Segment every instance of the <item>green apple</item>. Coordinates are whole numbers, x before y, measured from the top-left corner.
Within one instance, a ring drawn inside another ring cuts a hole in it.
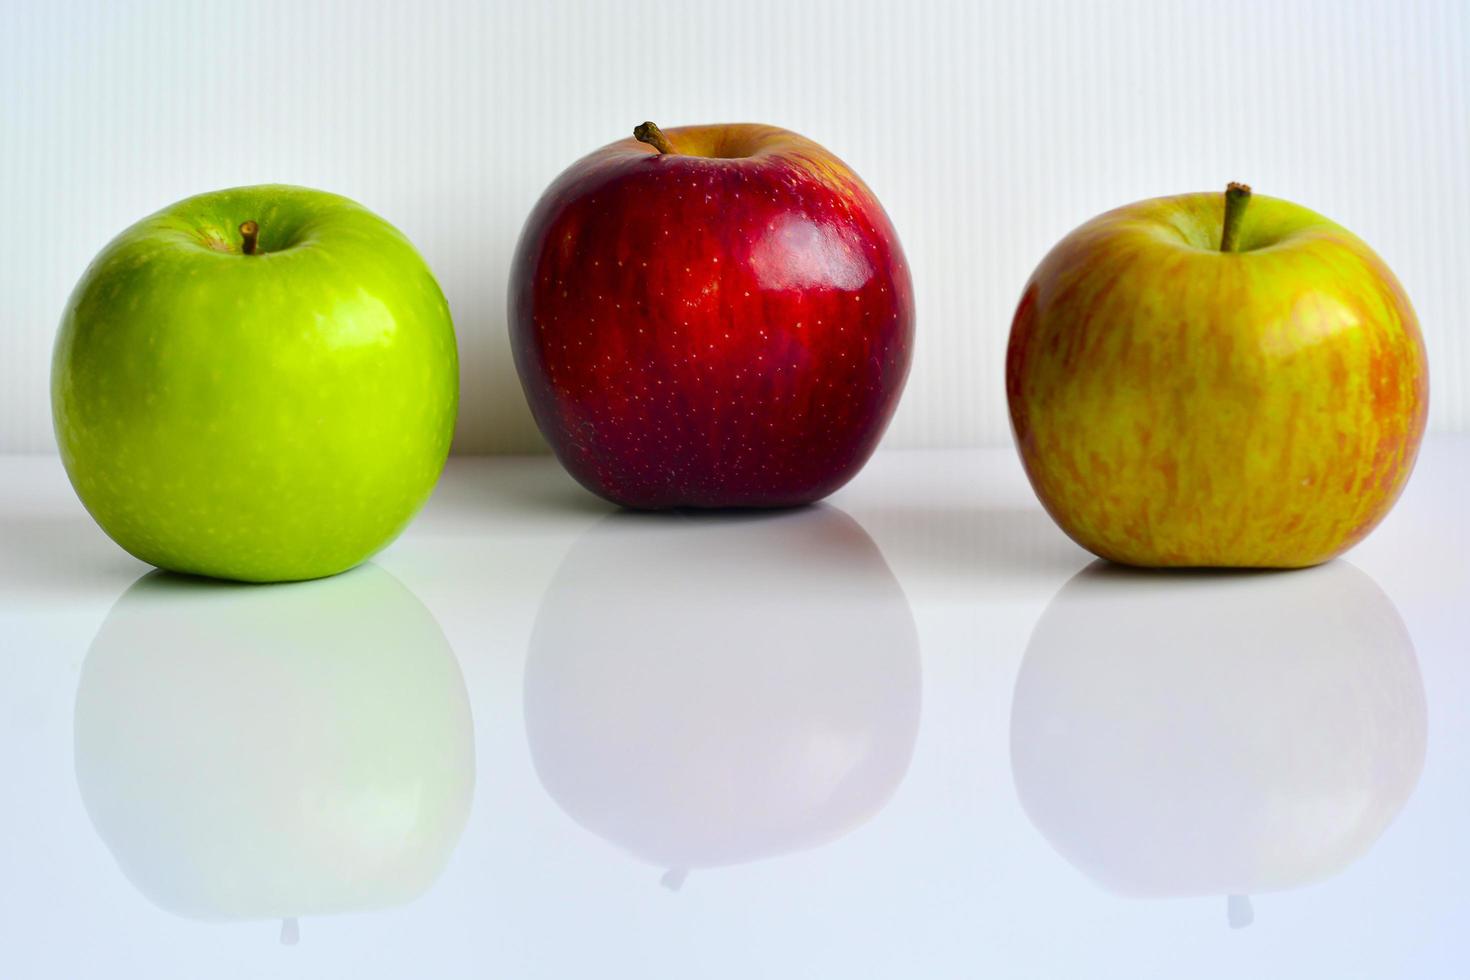
[[[389,907],[410,902],[430,887],[454,851],[469,813],[475,778],[474,730],[468,698],[456,658],[433,616],[410,591],[371,562],[340,577],[292,586],[242,587],[154,572],[141,578],[113,605],[82,665],[75,707],[75,771],[80,794],[92,822],[126,877],[154,904],[179,916],[212,921],[283,919],[290,939],[296,917]]]
[[[80,499],[105,532],[136,557],[168,570],[251,581],[308,579],[334,574],[361,562],[397,536],[430,494],[449,450],[458,400],[457,350],[448,304],[423,259],[404,236],[384,220],[346,198],[303,188],[269,185],[226,190],[189,198],[139,221],[108,244],[84,273],[63,313],[53,359],[52,398],[56,433],[64,464]]]

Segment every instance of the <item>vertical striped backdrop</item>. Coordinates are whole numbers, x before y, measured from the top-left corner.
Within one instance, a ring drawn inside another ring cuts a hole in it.
[[[285,0],[150,2],[0,0],[0,452],[51,451],[47,365],[56,318],[71,286],[98,247],[129,222],[183,195],[247,182],[284,181],[327,188],[361,200],[406,230],[436,269],[457,318],[464,372],[458,452],[528,451],[539,447],[508,358],[503,316],[507,262],[522,220],[544,185],[570,161],[648,118],[667,124],[739,120],[778,123],[805,133],[846,158],[881,196],[901,232],[915,273],[921,321],[915,368],[889,446],[995,445],[1008,439],[1001,376],[1009,314],[1029,270],[1055,240],[1091,214],[1144,196],[1221,187],[1232,178],[1320,210],[1361,234],[1394,266],[1418,305],[1433,369],[1433,428],[1470,428],[1470,5],[1463,1],[981,2],[974,0],[693,0],[689,2]]]

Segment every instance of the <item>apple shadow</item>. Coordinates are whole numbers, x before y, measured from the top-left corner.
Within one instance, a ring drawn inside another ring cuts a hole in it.
[[[5,600],[16,605],[72,601],[80,594],[111,598],[149,567],[114,544],[89,518],[52,516],[25,518],[6,516],[0,518],[0,580],[6,583]]]
[[[896,506],[857,510],[853,512],[896,566],[938,576],[957,583],[1026,587],[1041,583],[1057,584],[1094,560],[1092,555],[1070,540],[1040,508],[1017,507]]]
[[[455,533],[462,532],[466,518],[472,515],[474,522],[500,523],[509,520],[521,527],[526,519],[569,516],[596,517],[615,512],[618,508],[581,487],[549,456],[453,456],[433,495],[413,526],[420,532],[445,532],[451,524]]]

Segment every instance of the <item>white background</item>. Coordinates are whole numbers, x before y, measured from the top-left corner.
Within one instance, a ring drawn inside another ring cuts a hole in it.
[[[282,753],[284,733],[318,710],[339,718],[320,693],[323,664],[354,674],[343,691],[370,690],[387,646],[323,646],[320,656],[280,656],[307,649],[285,618],[297,613],[296,589],[351,589],[357,574],[282,589],[286,613],[272,610],[271,588],[234,591],[282,645],[256,651],[238,614],[191,629],[183,602],[128,651],[97,637],[119,596],[147,569],[97,532],[69,492],[56,459],[0,459],[0,975],[4,980],[1463,980],[1470,976],[1470,439],[1430,439],[1399,507],[1347,560],[1277,576],[1138,575],[1098,566],[1124,612],[1105,612],[1062,586],[1089,558],[1050,523],[1010,450],[881,453],[834,502],[757,520],[726,515],[675,521],[628,516],[578,490],[549,458],[452,460],[438,491],[406,533],[374,562],[418,596],[374,608],[369,622],[386,623],[421,601],[456,651],[474,717],[475,796],[463,834],[443,876],[408,905],[340,915],[303,916],[299,946],[278,944],[276,921],[196,921],[157,908],[132,882],[188,872],[179,855],[228,852],[251,836],[212,832],[197,807],[169,813],[168,801],[196,799],[245,759],[310,799],[359,799],[351,790],[378,770],[356,753],[331,787],[303,778],[293,759],[316,757],[313,739]],[[727,866],[694,868],[680,892],[659,884],[664,869],[629,853],[627,836],[599,836],[576,822],[545,789],[528,720],[528,678],[555,648],[535,639],[553,614],[587,646],[578,662],[626,664],[627,682],[596,685],[604,706],[589,710],[617,757],[634,733],[661,727],[672,734],[607,764],[608,752],[587,751],[584,783],[606,790],[620,773],[672,771],[661,759],[691,760],[661,793],[637,778],[617,813],[724,841],[772,841],[786,793],[810,801],[850,748],[893,745],[895,726],[852,726],[852,698],[871,698],[864,644],[849,637],[891,637],[893,605],[861,553],[876,544],[912,609],[923,693],[911,762],[890,800],[868,819],[814,805],[808,813],[843,816],[848,832],[824,845]],[[193,830],[181,848],[117,851],[84,809],[77,688],[101,659],[142,673],[117,694],[127,711],[206,698],[212,705],[232,686],[259,717],[226,740],[219,724],[166,758],[202,758],[223,744],[217,765],[153,763],[152,774],[189,771],[176,787],[131,780],[121,793]],[[1088,876],[1099,851],[1061,851],[1046,834],[1155,797],[1168,825],[1216,801],[1192,850],[1175,834],[1137,836],[1118,858],[1169,853],[1175,879],[1198,883],[1240,840],[1258,843],[1245,867],[1258,882],[1307,863],[1324,879],[1281,891],[1254,891],[1255,924],[1233,931],[1223,894],[1125,899]],[[1166,732],[1064,780],[1085,797],[1069,809],[1028,812],[1018,789],[1013,737],[1021,671],[1045,662],[1055,691],[1077,690],[1076,669],[1110,672],[1089,719],[1120,713]],[[1403,731],[1427,720],[1422,770],[1411,798],[1360,860],[1351,833],[1404,779]],[[1397,643],[1337,641],[1353,627],[1378,638],[1398,610],[1417,651],[1423,702],[1395,666]],[[751,805],[713,816],[697,800],[754,783],[739,778],[771,766],[769,786],[749,790]],[[1071,623],[1094,638],[1071,652],[1036,640],[1040,616]],[[1283,710],[1282,699],[1323,675],[1303,663],[1337,663],[1342,680]],[[1343,737],[1340,761],[1311,778],[1281,781],[1323,757],[1322,728]],[[297,895],[326,884],[314,857],[281,871]],[[308,637],[336,635],[345,602],[294,623]],[[260,852],[291,842],[296,806],[263,825]],[[364,905],[385,904],[375,862],[364,862],[360,886]],[[586,547],[617,553],[619,576],[595,575]],[[1240,626],[1221,629],[1220,613],[1200,618],[1200,593],[1214,595]],[[1203,752],[1198,777],[1179,780],[1181,754]],[[1353,705],[1398,703],[1400,723]],[[829,529],[844,511],[855,523],[841,536]],[[423,700],[395,709],[396,731]],[[188,685],[207,666],[220,685]],[[1318,827],[1323,846],[1291,846]],[[1193,679],[1163,663],[1201,665]]]
[[[1415,302],[1427,337],[1432,373],[1432,427],[1470,429],[1467,260],[1470,250],[1470,5],[1461,0],[1184,3],[846,2],[391,2],[363,0],[134,3],[0,0],[0,451],[50,451],[49,352],[60,307],[89,259],[116,232],[143,215],[193,192],[277,180],[326,188],[360,200],[404,229],[435,268],[455,314],[464,371],[458,452],[523,451],[540,447],[506,351],[504,309],[507,262],[522,221],[540,191],[566,164],[649,118],[666,125],[753,120],[795,128],[843,156],[880,195],[902,235],[917,282],[920,336],[914,370],[889,446],[997,445],[1009,439],[1001,378],[1010,311],[1030,270],[1056,239],[1096,212],[1143,197],[1220,187],[1233,178],[1324,212],[1369,241],[1397,272]]]

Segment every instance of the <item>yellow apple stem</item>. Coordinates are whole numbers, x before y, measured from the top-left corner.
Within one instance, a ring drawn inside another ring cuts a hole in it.
[[[1247,206],[1251,197],[1251,188],[1247,185],[1232,181],[1226,188],[1222,235],[1220,250],[1228,253],[1237,251],[1240,226]]]
[[[674,154],[675,150],[667,137],[655,123],[646,121],[634,129],[634,136],[639,141],[652,146],[662,155]]]
[[[242,250],[244,255],[254,255],[256,252],[259,228],[257,222],[250,220],[239,225],[239,232],[242,237]]]

